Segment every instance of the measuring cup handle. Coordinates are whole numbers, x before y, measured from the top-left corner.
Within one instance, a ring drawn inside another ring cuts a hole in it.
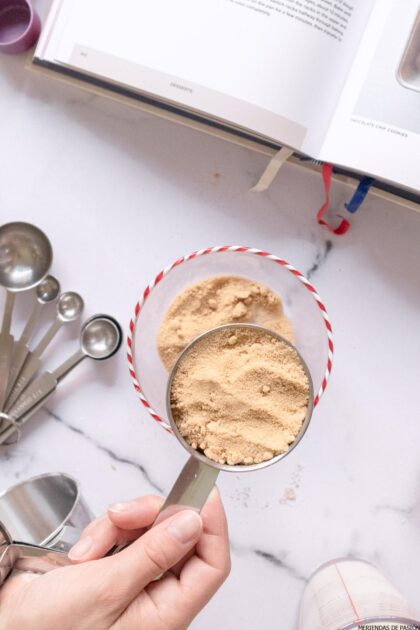
[[[0,540],[0,588],[15,567],[23,571],[28,571],[41,573],[45,573],[54,569],[71,564],[71,562],[68,557],[68,553],[75,543],[78,541],[83,530],[81,528],[70,526],[65,526],[57,536],[51,541],[43,545],[31,545],[10,542],[12,541],[5,527],[0,522],[0,534],[2,531],[3,536]]]
[[[178,477],[175,483],[165,501],[154,524],[155,525],[171,516],[178,511],[188,508],[192,508],[200,511],[207,499],[211,491],[215,484],[219,470],[202,462],[194,457],[190,457]]]
[[[13,568],[13,558],[10,552],[10,546],[7,544],[3,544],[5,545],[0,546],[0,587],[3,585],[7,578],[10,574]]]
[[[67,554],[70,550],[79,540],[83,530],[77,527],[69,526],[65,526],[56,538],[46,544],[45,547],[53,551],[56,551]]]
[[[14,568],[23,572],[27,572],[43,574],[55,569],[72,564],[67,555],[67,553],[47,547],[21,543],[11,543],[0,547],[0,588]]]
[[[183,468],[170,492],[167,497],[152,527],[170,517],[177,512],[187,509],[192,509],[201,510],[215,484],[219,471],[211,466],[207,465],[194,457],[191,456]],[[107,556],[113,555],[128,547],[132,543],[127,543],[122,545],[114,546],[107,554]]]

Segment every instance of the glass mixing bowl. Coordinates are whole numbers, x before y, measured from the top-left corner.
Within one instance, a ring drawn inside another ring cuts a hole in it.
[[[333,343],[331,326],[326,309],[314,287],[300,272],[284,260],[260,250],[236,246],[232,247],[217,247],[201,250],[179,259],[160,273],[146,288],[135,308],[134,316],[130,323],[130,333],[128,339],[128,357],[131,376],[138,396],[153,418],[172,433],[166,413],[166,392],[169,375],[160,358],[157,348],[157,339],[159,328],[168,308],[176,296],[186,288],[206,278],[224,275],[242,276],[262,283],[279,295],[282,301],[285,313],[292,323],[295,337],[295,345],[305,361],[312,376],[315,395],[315,406],[326,388],[332,365]]]

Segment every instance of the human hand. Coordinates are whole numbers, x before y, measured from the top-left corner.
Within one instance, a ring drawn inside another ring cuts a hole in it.
[[[229,548],[226,519],[219,495],[215,489],[200,514],[185,509],[146,532],[155,519],[162,503],[158,497],[143,497],[126,504],[120,504],[110,509],[107,515],[91,523],[83,533],[79,542],[68,555],[75,563],[39,576],[21,573],[8,579],[0,592],[0,630],[94,630],[184,630],[223,583],[230,570]],[[178,563],[193,549],[194,553],[181,568],[178,577],[170,573],[157,582],[153,580]],[[102,557],[114,544],[122,544],[134,540],[130,546],[114,556]]]

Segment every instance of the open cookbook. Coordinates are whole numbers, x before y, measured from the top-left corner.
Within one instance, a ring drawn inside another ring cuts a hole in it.
[[[379,181],[377,185],[420,203],[420,0],[176,0],[118,0],[53,0],[47,22],[35,53],[34,64],[144,102],[270,147],[290,146],[300,156],[331,163],[346,171],[370,175]]]

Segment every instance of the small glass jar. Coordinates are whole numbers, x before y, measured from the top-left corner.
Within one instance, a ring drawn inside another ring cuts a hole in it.
[[[299,621],[299,630],[420,630],[420,620],[414,618],[414,612],[407,600],[388,580],[379,570],[369,563],[351,558],[330,561],[322,566],[312,575],[305,588],[301,603]]]

